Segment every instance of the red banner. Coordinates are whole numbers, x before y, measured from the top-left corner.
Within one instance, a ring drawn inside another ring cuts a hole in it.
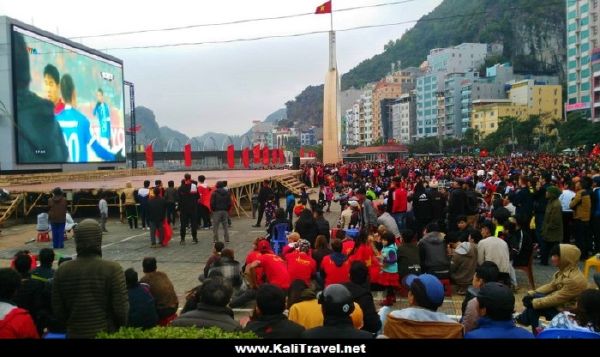
[[[235,165],[234,146],[235,145],[228,145],[227,150],[227,160],[229,169],[233,169]]]
[[[186,144],[184,147],[184,157],[185,167],[191,167],[192,165],[192,155],[191,144]]]
[[[145,149],[146,163],[146,167],[150,168],[154,166],[153,154],[153,150],[152,145],[147,145]]]
[[[278,165],[279,157],[279,150],[277,149],[272,149],[272,155],[271,153],[272,159],[272,163],[276,165],[277,163]]]
[[[242,159],[243,167],[247,169],[250,165],[249,148],[247,147],[242,150]]]
[[[286,162],[285,156],[283,148],[280,148],[279,151],[279,163],[281,164],[285,164]]]
[[[269,150],[268,146],[265,146],[263,150],[263,164],[265,165],[269,165],[270,160],[269,159]]]
[[[304,155],[305,153],[304,148],[300,148],[299,155],[301,158],[305,156]]]
[[[253,148],[253,160],[254,164],[259,164],[260,162],[260,147],[259,145],[255,145]]]

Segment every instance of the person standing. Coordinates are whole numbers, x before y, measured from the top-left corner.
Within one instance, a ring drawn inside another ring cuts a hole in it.
[[[108,232],[106,229],[106,223],[108,216],[108,205],[106,199],[106,194],[102,192],[101,197],[98,207],[99,207],[101,223],[101,227],[103,232]]]
[[[212,226],[211,217],[211,213],[210,204],[212,192],[211,188],[205,183],[206,177],[203,175],[198,175],[198,192],[200,197],[199,202],[198,208],[199,212],[199,219],[198,224],[202,223],[202,228],[208,230]]]
[[[541,264],[547,266],[548,264],[549,253],[553,247],[561,242],[563,238],[563,229],[562,224],[563,224],[561,204],[558,198],[560,195],[560,190],[554,186],[550,186],[545,189],[547,201],[545,207],[545,213],[542,222],[542,226],[540,231],[542,239],[545,241],[541,254]]]
[[[179,244],[184,245],[185,243],[186,229],[190,224],[193,244],[198,244],[197,235],[197,202],[199,197],[198,194],[197,184],[191,180],[191,174],[186,173],[181,185],[178,190],[180,215],[180,236],[181,240]]]
[[[225,190],[223,181],[219,181],[216,186],[217,188],[211,195],[210,207],[213,213],[213,242],[219,242],[218,233],[219,225],[222,224],[224,233],[225,243],[230,243],[229,237],[228,224],[229,210],[231,207],[231,198],[229,192]]]
[[[120,196],[121,204],[125,206],[125,213],[130,229],[138,229],[138,215],[137,210],[135,190],[132,187],[132,182],[126,182],[126,188],[122,191]]]
[[[154,197],[148,201],[148,222],[150,227],[150,231],[151,247],[156,248],[163,244],[163,241],[165,237],[164,225],[164,221],[166,217],[167,209],[167,203],[165,199],[160,196],[160,188],[156,187],[153,189]],[[159,235],[159,241],[157,246],[156,242],[156,235],[157,231]]]
[[[113,332],[126,325],[128,316],[129,306],[124,274],[121,267],[118,263],[102,259],[102,231],[98,222],[92,219],[85,219],[74,228],[74,236],[77,255],[76,259],[61,264],[55,273],[52,285],[52,305],[53,311],[58,320],[66,324],[68,338],[93,338],[100,332]]]
[[[571,200],[575,197],[575,192],[571,189],[573,189],[573,183],[569,182],[564,188],[559,198],[562,208],[563,232],[563,238],[562,243],[566,244],[570,244],[571,242],[572,235],[573,211],[570,207]]]
[[[595,254],[600,253],[600,176],[595,176],[593,179],[592,189],[593,187],[592,200],[592,209],[591,226],[594,237],[593,244],[593,251]]]
[[[259,192],[258,199],[259,204],[258,211],[258,218],[256,224],[252,227],[260,227],[261,223],[264,213],[266,205],[270,197],[274,195],[268,180],[265,180]]]
[[[176,210],[176,203],[178,200],[178,193],[174,186],[174,181],[168,181],[168,186],[165,190],[164,197],[167,206],[166,211],[167,219],[169,224],[173,225],[175,224]]]
[[[591,198],[587,190],[588,188],[586,180],[581,179],[575,183],[575,188],[576,194],[570,204],[570,208],[574,210],[573,218],[574,228],[574,233],[577,246],[581,252],[581,260],[586,260],[588,257],[588,249],[590,241],[589,236],[589,224],[591,216]]]
[[[49,211],[49,219],[51,224],[53,247],[55,249],[60,249],[64,248],[64,231],[66,222],[67,206],[67,202],[61,189],[58,187],[52,191],[53,197],[48,201]]]
[[[136,200],[139,204],[142,227],[142,229],[146,229],[148,223],[147,218],[147,208],[150,192],[149,188],[150,186],[150,180],[145,180],[142,188],[138,189],[136,196]]]

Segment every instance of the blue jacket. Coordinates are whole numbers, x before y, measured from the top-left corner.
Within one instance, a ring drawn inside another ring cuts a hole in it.
[[[466,333],[464,337],[466,339],[533,339],[534,337],[532,333],[522,328],[516,327],[512,320],[506,321],[495,321],[485,317],[479,318],[479,328]]]
[[[593,190],[592,199],[592,208],[593,206],[592,215],[594,217],[600,217],[600,188]]]

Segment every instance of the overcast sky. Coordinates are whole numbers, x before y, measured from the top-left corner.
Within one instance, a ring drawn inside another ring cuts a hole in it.
[[[124,60],[125,79],[135,83],[137,105],[149,107],[154,111],[160,126],[166,125],[193,137],[209,131],[240,134],[250,129],[252,120],[261,120],[301,92],[307,86],[323,83],[328,61],[328,38],[326,33],[295,37],[243,42],[149,49],[113,49],[119,47],[142,46],[188,42],[214,41],[329,30],[330,15],[311,15],[288,19],[254,22],[242,24],[122,36],[76,39],[80,36],[221,22],[298,14],[313,12],[324,0],[220,0],[210,1],[168,0],[105,0],[97,2],[66,0],[41,1],[31,0],[0,0],[0,13],[98,49],[113,48],[105,51]],[[443,0],[415,0],[402,4],[335,13],[338,9],[397,1],[391,0],[334,0],[334,29],[416,20],[433,10]],[[389,40],[398,38],[415,23],[405,25],[341,32],[337,33],[337,60],[340,73],[345,73],[363,60],[383,51],[383,47]]]

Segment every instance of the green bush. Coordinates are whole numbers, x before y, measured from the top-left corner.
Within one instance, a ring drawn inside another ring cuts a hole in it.
[[[96,339],[253,339],[258,337],[252,332],[227,332],[215,327],[200,329],[193,327],[155,327],[150,329],[144,330],[140,328],[124,327],[114,333],[101,332],[97,335]]]

